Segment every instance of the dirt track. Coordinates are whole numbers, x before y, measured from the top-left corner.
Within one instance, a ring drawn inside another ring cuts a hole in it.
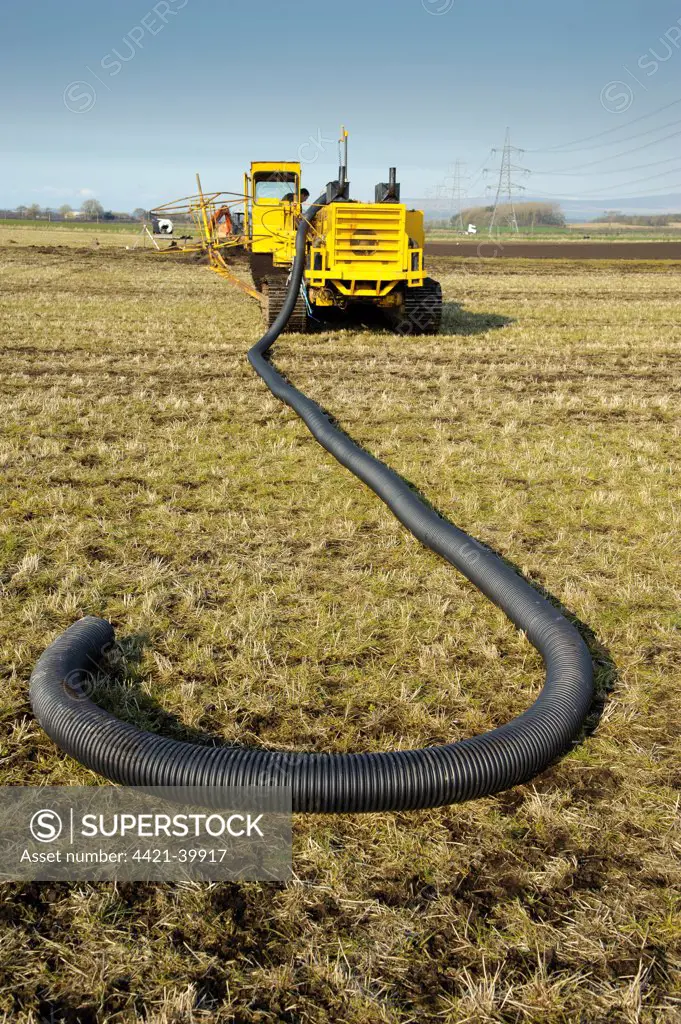
[[[425,254],[436,256],[535,258],[590,260],[681,260],[681,242],[560,242],[556,243],[538,242],[501,242],[481,237],[478,241],[454,242],[426,242]]]

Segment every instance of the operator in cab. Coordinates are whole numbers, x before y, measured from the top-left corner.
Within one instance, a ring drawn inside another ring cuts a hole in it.
[[[310,192],[306,189],[302,188],[300,192],[300,196],[301,206],[309,199]],[[292,203],[296,201],[296,196],[295,192],[291,192],[284,195],[282,201]]]

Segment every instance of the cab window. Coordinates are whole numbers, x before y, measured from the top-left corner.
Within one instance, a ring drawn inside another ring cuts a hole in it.
[[[275,172],[257,172],[254,177],[254,197],[256,203],[263,202],[270,204],[274,202],[280,202],[292,193],[297,197],[299,189],[298,175],[293,172],[273,171]]]

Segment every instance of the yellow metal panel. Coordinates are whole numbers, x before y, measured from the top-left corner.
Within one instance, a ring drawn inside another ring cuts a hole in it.
[[[424,216],[422,211],[414,210],[410,210],[406,212],[406,229],[409,235],[416,243],[419,248],[423,248],[425,243],[424,222]]]
[[[295,175],[297,184],[292,181],[290,191],[298,193],[300,186],[300,176],[301,166],[299,161],[258,161],[251,164],[251,184],[250,188],[251,208],[251,227],[252,249],[253,253],[271,253],[276,265],[291,263],[294,257],[295,235],[300,207],[297,202],[286,202],[275,196],[263,196],[256,200],[256,177],[263,174],[270,175],[280,173],[284,175]]]
[[[421,286],[424,278],[422,244],[422,215],[414,215],[401,204],[335,203],[323,210],[314,222],[319,238],[314,244],[306,277],[311,286],[322,287],[332,283],[341,294],[351,297],[385,297],[401,282],[411,286]],[[318,253],[324,256],[319,267]]]
[[[250,205],[250,178],[248,174],[244,172],[243,183],[244,207],[244,232],[245,236],[250,238],[251,234],[251,229],[249,205]]]
[[[261,172],[265,172],[269,173],[279,171],[295,173],[300,176],[301,170],[301,165],[299,161],[287,162],[283,161],[260,161],[251,163],[251,178],[255,174]]]

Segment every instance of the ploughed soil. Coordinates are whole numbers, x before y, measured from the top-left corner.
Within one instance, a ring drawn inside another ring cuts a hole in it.
[[[427,255],[468,257],[491,256],[511,258],[538,258],[592,260],[681,260],[681,242],[528,242],[502,241],[480,237],[477,241],[453,242],[426,242],[425,251]]]

